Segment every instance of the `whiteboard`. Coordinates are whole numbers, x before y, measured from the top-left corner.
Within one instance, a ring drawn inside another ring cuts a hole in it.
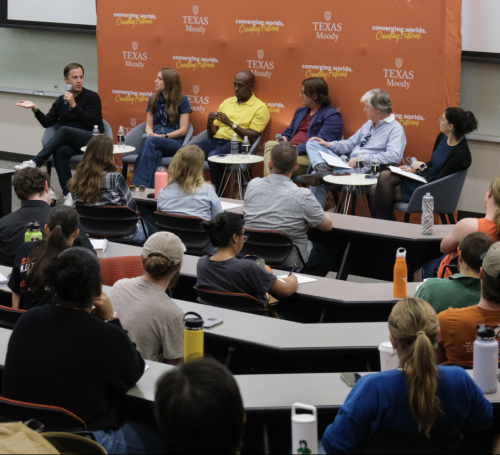
[[[83,65],[85,71],[84,80],[84,86],[89,89],[97,91],[97,59],[96,36],[91,34],[80,34],[7,28],[0,28],[0,68],[0,90],[16,91],[14,89],[22,89],[40,92],[53,92],[48,95],[59,96],[67,89],[63,78],[63,69],[68,63],[77,62]]]
[[[95,0],[80,0],[76,2],[65,0],[8,0],[8,8],[7,19],[12,20],[36,22],[45,22],[96,26],[96,13]]]
[[[498,24],[500,19],[500,0],[462,0],[462,50],[475,52],[500,53],[500,28]]]

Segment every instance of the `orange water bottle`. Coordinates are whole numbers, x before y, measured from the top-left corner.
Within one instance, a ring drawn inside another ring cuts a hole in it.
[[[158,199],[158,195],[160,190],[166,186],[168,182],[168,173],[165,167],[163,166],[159,166],[155,174],[155,199]]]
[[[406,250],[403,248],[399,248],[397,251],[396,260],[394,268],[393,283],[393,293],[394,297],[403,298],[407,297],[407,277],[408,273],[406,261]]]

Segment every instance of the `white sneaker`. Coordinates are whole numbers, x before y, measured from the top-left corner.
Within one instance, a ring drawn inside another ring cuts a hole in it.
[[[74,203],[71,193],[68,193],[64,198],[64,204],[65,206],[74,207],[75,204]]]
[[[24,162],[18,165],[14,166],[14,169],[17,170],[21,170],[29,167],[34,168],[37,166],[33,160],[27,160],[29,161],[24,161]]]

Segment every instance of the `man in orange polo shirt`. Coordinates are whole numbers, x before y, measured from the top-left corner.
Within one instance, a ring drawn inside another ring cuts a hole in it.
[[[472,365],[473,359],[473,347],[476,336],[476,327],[480,324],[486,324],[493,328],[499,341],[500,323],[500,241],[491,246],[486,254],[481,256],[483,263],[479,275],[481,282],[481,299],[477,305],[459,309],[451,308],[442,312],[438,315],[441,332],[441,336],[438,345],[439,350],[438,355],[439,363],[458,363]]]

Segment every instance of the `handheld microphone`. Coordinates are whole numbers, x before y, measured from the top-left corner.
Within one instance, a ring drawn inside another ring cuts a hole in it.
[[[276,142],[277,141],[279,142],[283,140],[281,134],[279,134],[279,133],[275,135]]]
[[[71,91],[72,90],[72,86],[71,84],[67,84],[67,91]],[[66,105],[68,104],[68,101],[66,100],[65,99],[63,104]]]

